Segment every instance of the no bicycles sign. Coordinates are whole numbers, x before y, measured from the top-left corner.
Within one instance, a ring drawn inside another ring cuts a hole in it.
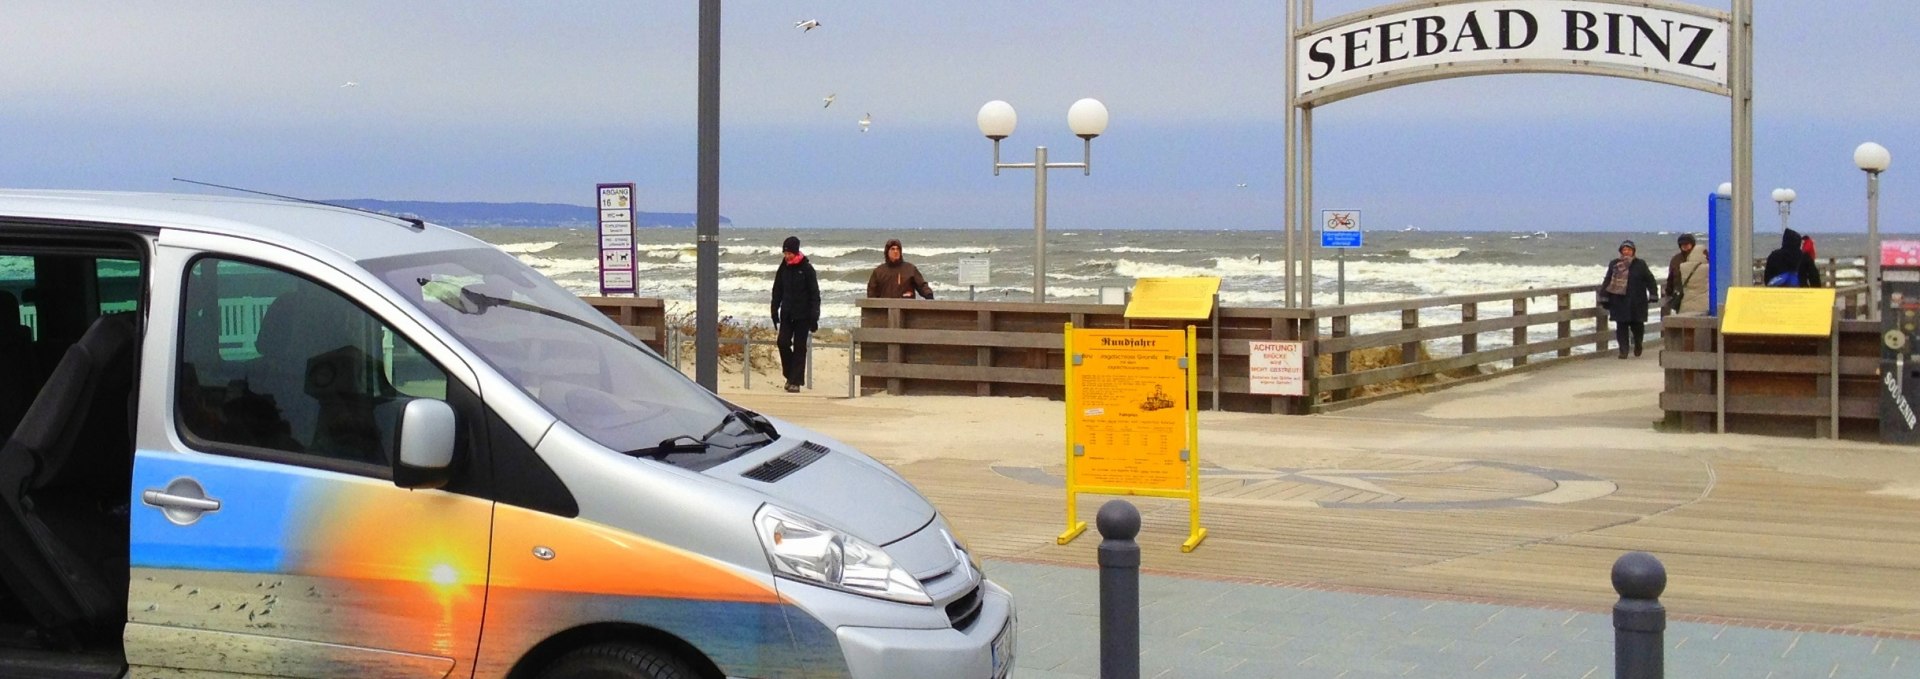
[[[1326,248],[1356,249],[1363,246],[1363,234],[1361,226],[1361,212],[1357,210],[1322,210],[1321,215],[1321,247]]]

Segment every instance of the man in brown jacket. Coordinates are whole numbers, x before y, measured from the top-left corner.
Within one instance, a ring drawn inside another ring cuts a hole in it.
[[[912,298],[916,294],[927,299],[934,299],[932,290],[916,266],[904,260],[900,240],[891,239],[886,242],[884,250],[885,261],[873,270],[867,286],[867,297],[872,298]]]

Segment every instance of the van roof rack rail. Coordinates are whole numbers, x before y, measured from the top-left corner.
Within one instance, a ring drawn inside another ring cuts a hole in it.
[[[174,177],[174,181],[275,198],[279,199],[344,209],[402,221],[415,230],[424,230],[425,221],[417,217],[401,216],[350,206],[236,187],[182,178]]]

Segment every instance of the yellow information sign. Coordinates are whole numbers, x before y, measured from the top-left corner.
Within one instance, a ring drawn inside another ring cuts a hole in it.
[[[1145,278],[1137,279],[1124,315],[1128,318],[1198,320],[1211,318],[1214,298],[1220,288],[1220,279],[1216,277],[1188,277],[1184,278]]]
[[[1825,337],[1831,333],[1836,293],[1832,288],[1733,287],[1729,289],[1725,310],[1723,314],[1721,332],[1730,335],[1769,335]]]
[[[1087,525],[1077,519],[1077,495],[1081,493],[1185,498],[1190,502],[1190,535],[1181,548],[1190,553],[1204,538],[1207,531],[1199,526],[1197,403],[1193,327],[1182,330],[1100,330],[1078,329],[1066,325],[1066,443],[1067,530],[1057,541],[1065,545],[1084,531]]]

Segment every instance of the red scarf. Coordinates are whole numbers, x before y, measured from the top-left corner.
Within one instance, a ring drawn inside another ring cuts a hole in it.
[[[797,251],[784,253],[784,262],[788,265],[797,265],[804,257],[804,255]]]

